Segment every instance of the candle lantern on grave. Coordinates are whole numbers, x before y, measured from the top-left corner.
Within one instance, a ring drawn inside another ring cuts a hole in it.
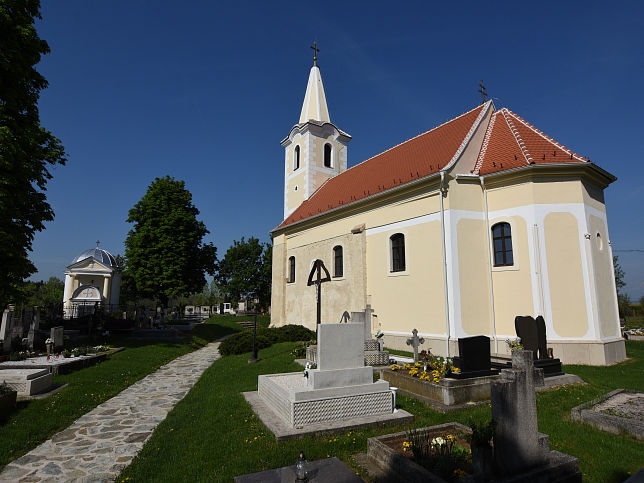
[[[51,355],[52,355],[54,346],[54,341],[52,338],[48,338],[45,342],[47,353],[47,360],[49,360]]]

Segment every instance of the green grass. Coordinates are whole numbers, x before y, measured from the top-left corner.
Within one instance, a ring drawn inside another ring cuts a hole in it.
[[[175,358],[202,347],[211,341],[240,329],[238,325],[227,321],[217,321],[209,320],[207,324],[197,326],[183,342],[135,341],[124,339],[111,339],[109,345],[125,347],[125,350],[112,355],[103,363],[68,374],[54,377],[54,384],[69,384],[63,390],[45,399],[27,401],[18,403],[18,409],[9,415],[0,415],[0,468],[34,448],[71,424],[78,418],[95,407]]]
[[[413,359],[413,352],[406,351],[388,348],[385,347],[384,350],[388,352],[393,355],[396,355],[406,357],[412,357]]]
[[[293,464],[300,450],[304,450],[309,461],[336,455],[364,476],[351,455],[366,451],[367,437],[408,429],[404,427],[382,427],[321,438],[308,437],[301,440],[276,443],[271,433],[256,419],[240,392],[257,390],[257,375],[267,373],[298,371],[302,368],[293,362],[290,353],[295,343],[281,343],[260,351],[260,361],[252,366],[247,363],[248,354],[224,357],[213,364],[188,394],[158,427],[132,464],[121,473],[118,480],[157,481],[230,481],[237,475]],[[585,482],[618,482],[644,465],[644,444],[624,435],[616,436],[570,420],[570,408],[620,386],[643,391],[644,349],[633,342],[626,342],[630,361],[610,367],[566,366],[566,372],[578,373],[591,384],[587,386],[577,385],[537,394],[540,431],[550,435],[551,448],[571,454],[579,458]],[[415,415],[415,428],[454,421],[467,424],[470,419],[481,420],[492,417],[489,405],[441,414],[412,398],[400,396],[397,405]]]

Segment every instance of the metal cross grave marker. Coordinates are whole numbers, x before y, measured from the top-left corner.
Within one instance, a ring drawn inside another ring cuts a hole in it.
[[[424,338],[419,338],[417,329],[414,328],[412,332],[412,337],[406,340],[407,345],[411,345],[413,348],[413,354],[414,362],[418,362],[418,351],[419,345],[425,343]]]
[[[318,259],[314,262],[308,278],[307,286],[316,285],[317,307],[317,315],[316,328],[321,322],[321,285],[322,283],[331,281],[331,277],[322,260]],[[324,271],[324,276],[322,276],[322,271]]]

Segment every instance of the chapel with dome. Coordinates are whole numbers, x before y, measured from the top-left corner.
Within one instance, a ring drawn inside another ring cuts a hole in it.
[[[65,281],[63,303],[65,319],[93,312],[98,305],[103,310],[110,311],[118,306],[121,275],[115,257],[106,250],[99,248],[97,241],[97,246],[81,252],[65,270]]]

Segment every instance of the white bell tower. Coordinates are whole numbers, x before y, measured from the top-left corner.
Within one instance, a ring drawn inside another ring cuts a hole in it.
[[[337,128],[330,120],[321,74],[317,62],[317,47],[314,43],[314,64],[311,69],[299,121],[291,130],[289,134],[281,143],[285,150],[285,163],[284,220],[315,192],[324,182],[347,169],[347,144],[351,140],[351,136]]]

